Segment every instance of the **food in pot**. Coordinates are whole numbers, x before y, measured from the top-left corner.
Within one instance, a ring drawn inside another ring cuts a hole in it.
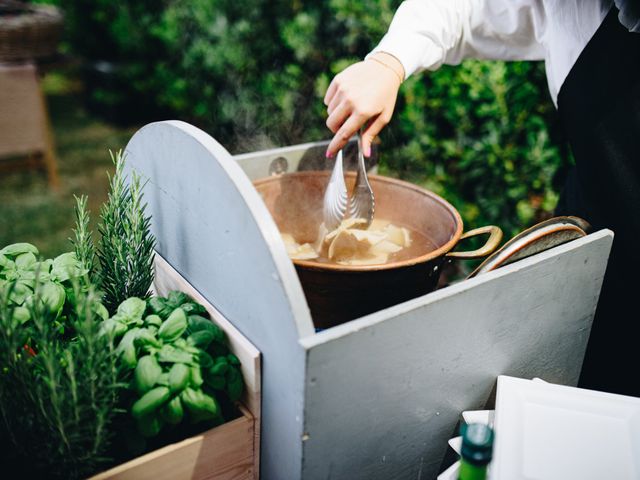
[[[318,237],[314,243],[298,243],[291,234],[283,233],[282,237],[290,258],[296,260],[308,260],[327,261],[345,265],[371,265],[387,263],[390,256],[397,253],[410,246],[412,242],[411,233],[407,228],[395,226],[388,221],[376,219],[371,224],[368,229],[364,228],[366,224],[365,220],[349,218],[343,221],[339,227],[329,233],[323,223],[320,227]]]
[[[310,243],[306,243],[302,244],[297,243],[293,236],[287,233],[281,234],[288,254],[291,259],[306,260],[314,259],[318,258],[319,254]]]

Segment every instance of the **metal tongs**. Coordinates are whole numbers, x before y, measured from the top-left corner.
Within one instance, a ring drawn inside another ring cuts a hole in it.
[[[373,219],[375,207],[375,199],[367,176],[364,156],[362,150],[362,142],[360,130],[357,135],[358,155],[358,164],[355,185],[350,199],[348,195],[344,179],[342,150],[339,151],[324,195],[323,220],[328,231],[336,230],[347,214],[352,218],[364,219],[365,223],[360,225],[364,229],[368,228]]]

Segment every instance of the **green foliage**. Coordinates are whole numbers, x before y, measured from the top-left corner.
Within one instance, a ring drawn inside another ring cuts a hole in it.
[[[118,380],[118,372],[112,344],[108,336],[99,334],[100,322],[94,307],[99,298],[93,290],[81,288],[76,281],[74,285],[74,304],[69,317],[74,336],[70,339],[64,338],[55,325],[56,312],[48,308],[46,302],[34,301],[29,306],[31,321],[24,325],[15,318],[14,312],[17,307],[9,301],[12,285],[6,284],[0,288],[0,436],[5,444],[1,455],[3,467],[7,472],[20,471],[22,476],[30,478],[82,478],[106,466],[111,460],[108,453],[113,435],[110,426],[117,414],[118,391],[122,386]]]
[[[140,454],[151,438],[164,444],[167,439],[184,437],[197,423],[199,428],[209,428],[221,423],[235,413],[232,403],[240,399],[244,386],[238,359],[230,352],[227,339],[223,331],[209,319],[205,308],[183,292],[173,291],[166,297],[152,297],[146,302],[138,298],[130,298],[118,306],[116,315],[102,323],[102,330],[117,341],[116,349],[124,379],[131,379],[128,393],[123,396],[123,406],[131,415],[130,422],[136,424],[136,430],[125,426],[119,434],[136,440],[132,443]]]
[[[123,110],[136,98],[147,98],[149,118],[166,118],[168,113],[204,128],[231,150],[239,152],[320,139],[331,136],[324,124],[326,114],[322,99],[331,78],[349,64],[363,58],[385,33],[400,0],[333,0],[322,2],[248,0],[240,3],[227,0],[165,0],[158,2],[125,0],[120,2],[60,0],[69,17],[69,38],[73,47],[88,59],[116,61],[120,83],[103,94],[120,98]],[[557,197],[553,177],[563,164],[553,126],[555,111],[549,100],[541,64],[468,61],[457,67],[446,67],[437,72],[413,76],[402,86],[394,119],[381,137],[382,172],[414,180],[439,192],[460,209],[469,227],[494,222],[511,234],[552,211]]]
[[[541,101],[545,94],[544,72],[541,64],[467,61],[460,66],[443,68],[436,74],[409,79],[403,88],[398,106],[396,122],[390,130],[394,158],[385,162],[383,171],[412,179],[445,196],[460,210],[466,222],[473,226],[495,223],[510,235],[532,223],[554,208],[557,200],[554,178],[563,162],[559,146],[551,138],[549,125],[554,125],[555,109],[549,101]]]
[[[74,246],[76,258],[83,269],[87,272],[94,284],[97,284],[96,265],[96,255],[95,246],[89,225],[90,221],[90,216],[87,207],[88,196],[84,195],[79,197],[74,195],[76,202],[75,210],[76,222],[76,226],[73,230],[75,238],[70,240]]]
[[[155,239],[150,232],[150,217],[145,214],[146,206],[143,202],[141,179],[133,172],[130,184],[125,183],[124,168],[125,160],[121,151],[112,156],[116,171],[110,178],[110,189],[108,199],[101,209],[100,240],[100,247],[97,254],[100,264],[100,286],[104,294],[104,304],[110,312],[114,312],[119,304],[129,297],[147,298],[150,294],[148,290],[153,280],[153,266]]]
[[[0,288],[10,288],[7,300],[11,306],[15,307],[13,313],[23,325],[30,320],[35,303],[42,301],[51,313],[52,328],[56,328],[60,334],[69,334],[70,321],[74,315],[73,309],[76,284],[88,288],[85,278],[86,271],[73,252],[64,253],[53,259],[37,260],[38,250],[35,246],[28,243],[17,243],[6,246],[0,250]],[[94,306],[94,313],[105,318],[109,316],[101,302],[96,302]]]

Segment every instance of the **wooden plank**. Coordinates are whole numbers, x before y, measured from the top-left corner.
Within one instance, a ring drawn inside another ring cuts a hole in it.
[[[38,85],[38,94],[40,106],[43,113],[44,121],[43,125],[45,140],[45,148],[42,154],[42,158],[45,169],[46,168],[49,185],[53,190],[58,190],[60,185],[59,180],[56,155],[55,152],[55,143],[46,101],[44,93],[39,82]]]
[[[172,290],[177,290],[188,294],[196,301],[204,306],[214,322],[225,332],[229,341],[231,350],[239,358],[246,387],[243,402],[256,419],[260,419],[261,378],[260,369],[260,352],[214,307],[169,264],[161,255],[156,252],[154,265],[155,269],[154,290],[158,296],[165,296]]]
[[[167,262],[156,252],[154,264],[155,268],[154,291],[157,295],[165,296],[172,290],[179,290],[189,295],[205,307],[214,322],[226,333],[231,349],[241,362],[241,368],[245,384],[245,390],[241,400],[255,418],[254,441],[254,460],[256,479],[259,472],[260,445],[261,393],[261,373],[260,352],[216,309]]]
[[[435,478],[462,411],[485,408],[499,374],[536,378],[573,386],[577,382],[613,236],[609,230],[603,230],[499,269],[301,340],[308,352],[306,380],[302,477],[358,480]]]
[[[254,455],[253,446],[255,421],[248,410],[241,408],[242,416],[232,421],[198,435],[164,447],[137,458],[94,476],[89,480],[205,480],[209,479],[224,480],[252,480],[257,478],[257,470],[254,466]]]
[[[144,193],[152,219],[152,232],[158,241],[157,250],[163,258],[247,338],[256,346],[263,356],[261,420],[261,451],[260,468],[263,478],[292,479],[299,477],[300,468],[305,358],[298,339],[314,334],[314,328],[300,283],[273,219],[249,179],[225,148],[204,132],[183,122],[169,121],[147,125],[136,133],[126,147],[127,175],[137,172],[145,182]]]
[[[233,158],[252,181],[274,175],[306,170],[332,170],[335,159],[326,159],[325,152],[330,140],[320,141],[235,155]],[[344,170],[357,170],[357,157],[356,152],[357,144],[354,136],[344,148]],[[378,158],[377,151],[374,147],[374,154],[367,161],[368,172],[376,173]]]

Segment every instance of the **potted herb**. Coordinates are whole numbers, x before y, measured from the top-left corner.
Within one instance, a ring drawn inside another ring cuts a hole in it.
[[[168,478],[164,463],[177,461],[184,472],[200,471],[207,476],[219,468],[227,469],[226,463],[258,460],[253,415],[237,403],[243,393],[244,383],[239,358],[232,352],[227,336],[232,335],[238,349],[239,333],[228,324],[225,330],[210,320],[211,306],[181,291],[167,291],[165,296],[151,296],[150,288],[154,275],[154,238],[150,232],[150,218],[145,213],[141,180],[134,175],[127,184],[123,176],[124,159],[121,153],[114,155],[115,173],[110,179],[110,193],[100,215],[99,241],[94,245],[86,197],[76,197],[76,224],[72,241],[75,250],[51,259],[40,259],[37,248],[24,242],[0,248],[0,433],[3,463],[10,471],[18,470],[30,477],[79,478],[105,470],[98,478],[110,478],[122,470],[133,472],[142,465],[157,478]],[[184,454],[187,448],[200,448],[203,441],[222,445],[231,441],[238,455],[224,455],[224,448],[215,451],[205,459]],[[242,347],[241,354],[253,358],[254,369],[258,353]],[[176,286],[196,296],[195,289],[184,283]],[[178,278],[177,274],[161,266],[160,274]],[[213,428],[224,424],[225,429]]]

